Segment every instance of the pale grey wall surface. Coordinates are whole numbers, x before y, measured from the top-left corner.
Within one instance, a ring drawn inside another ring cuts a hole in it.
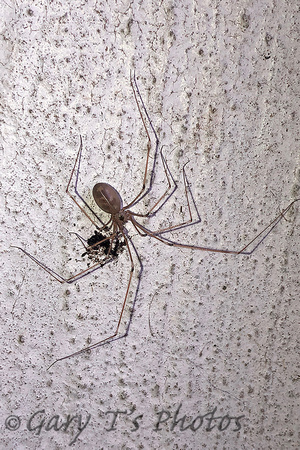
[[[80,193],[90,202],[92,185],[100,181],[112,183],[127,203],[136,195],[142,183],[147,141],[130,86],[130,71],[134,69],[141,92],[173,176],[178,183],[178,190],[148,226],[156,230],[187,218],[182,173],[184,165],[202,222],[169,235],[176,241],[209,247],[239,249],[299,195],[299,19],[297,2],[281,1],[114,1],[2,1],[1,6],[1,217],[1,448],[10,449],[83,449],[299,449],[299,384],[299,208],[296,204],[252,256],[235,256],[168,247],[151,238],[139,236],[133,227],[127,226],[144,266],[128,337],[46,368],[56,359],[104,338],[116,325],[131,268],[125,251],[117,261],[71,285],[60,285],[12,245],[21,246],[60,273],[74,273],[84,266],[80,244],[70,232],[75,231],[88,238],[95,230],[65,192],[79,144],[79,135],[83,136],[83,158],[80,182]],[[135,210],[144,213],[162,193],[166,184],[160,160],[152,193]],[[138,275],[134,275],[128,306],[132,306]]]

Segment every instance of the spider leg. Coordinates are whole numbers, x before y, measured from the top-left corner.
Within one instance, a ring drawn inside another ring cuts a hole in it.
[[[252,254],[260,244],[270,233],[277,225],[283,218],[286,219],[284,215],[296,202],[300,200],[300,198],[298,198],[291,202],[284,210],[280,212],[280,214],[276,216],[274,220],[267,225],[259,234],[255,237],[244,247],[237,253],[241,254]],[[260,237],[262,237],[261,238],[251,251],[247,252],[245,252],[246,249]]]
[[[88,240],[82,237],[79,233],[70,231],[69,234],[73,234],[78,238],[81,243],[85,248],[86,249],[91,248],[99,244],[98,243],[98,242],[92,245],[93,246],[87,245]],[[97,232],[103,231],[105,229],[110,230],[112,226],[111,224],[109,227],[109,225],[112,221],[111,217],[108,222],[104,226],[99,229],[97,229]]]
[[[102,225],[104,229],[106,225],[92,209],[83,198],[79,193],[77,188],[81,162],[82,150],[83,145],[82,144],[82,137],[80,134],[80,144],[76,159],[70,177],[69,181],[67,185],[66,192],[71,198],[79,208],[94,225],[98,230],[99,228],[98,224],[90,217],[90,216],[78,202],[75,197],[71,194],[70,190],[69,190],[72,179],[75,173],[75,183],[74,185],[75,193],[80,199],[83,203],[88,209],[97,219]],[[75,172],[76,166],[77,167],[76,174]]]
[[[131,217],[130,220],[138,234],[143,237],[145,237],[149,234],[145,232],[144,231],[143,233],[139,227],[139,225],[134,218],[135,217]]]
[[[188,249],[207,251],[218,253],[234,254],[238,254],[251,255],[284,217],[284,215],[299,199],[297,199],[292,202],[271,222],[258,234],[246,245],[240,250],[233,250],[221,249],[184,244],[177,242],[171,240],[164,237],[159,236],[160,231],[151,231],[135,221],[135,225],[146,234],[162,242],[167,245],[182,248],[190,248]],[[252,250],[245,251],[252,245],[250,244],[254,244]]]
[[[115,238],[118,234],[118,229],[114,222],[113,225],[113,233],[110,237],[110,243],[109,248],[107,253],[107,257],[109,257],[111,253],[112,249],[112,245]],[[103,240],[98,242],[97,242],[89,246],[89,249],[93,249],[91,248],[96,247],[103,242],[105,242],[106,239]]]
[[[148,139],[146,161],[144,174],[142,187],[140,191],[136,196],[124,209],[126,209],[132,206],[139,200],[145,196],[151,189],[153,183],[154,171],[158,149],[159,140],[146,109],[142,98],[137,85],[135,74],[130,74],[130,81],[134,96],[141,119]],[[150,182],[150,186],[145,193],[147,175],[148,171],[150,150],[151,150],[151,140],[149,132],[147,128],[137,96],[138,96],[141,102],[143,109],[148,120],[153,133],[155,137],[155,147],[153,168],[151,174]]]
[[[136,103],[148,138],[147,155],[143,184],[142,188],[138,195],[127,205],[123,209],[127,209],[135,204],[151,191],[153,183],[156,161],[156,157],[158,150],[159,140],[148,113],[138,87],[135,76],[135,72],[130,76],[130,80]],[[133,214],[142,217],[150,217],[156,214],[170,198],[173,195],[177,188],[177,184],[169,168],[161,148],[160,154],[168,185],[167,189],[146,214]],[[144,192],[145,188],[148,166],[151,141],[149,133],[142,113],[143,108],[144,113],[147,118],[156,141],[154,156],[154,161],[150,181],[150,185],[147,191]],[[171,179],[174,185],[172,192],[167,196],[168,193],[171,187]],[[183,168],[183,174],[186,190],[186,183],[187,177]],[[191,222],[187,220],[187,223],[183,223],[182,226],[183,226]],[[137,96],[138,97],[142,106],[142,109],[139,104]],[[197,218],[200,220],[199,213]]]
[[[76,274],[68,278],[64,278],[64,277],[60,275],[52,269],[51,269],[46,265],[21,247],[17,246],[11,246],[20,250],[33,261],[49,274],[57,281],[61,283],[66,283],[70,284],[74,282],[106,264],[114,259],[109,255],[110,251],[105,257],[104,260],[96,263],[84,270],[83,270]],[[92,248],[93,246],[101,244],[109,239],[112,242],[116,234],[115,233],[91,246],[88,248]],[[111,243],[110,248],[111,250]]]
[[[81,236],[76,232],[70,232],[70,234],[74,234],[80,241],[85,248],[86,250],[88,247],[88,245],[86,245],[87,241],[86,239]]]
[[[143,214],[135,213],[131,213],[135,216],[142,217],[147,217],[149,218],[155,215],[170,198],[173,195],[177,188],[177,184],[174,179],[172,174],[168,166],[165,158],[163,154],[161,148],[160,154],[162,162],[168,185],[165,191],[161,196],[155,203],[147,213]],[[174,186],[172,191],[160,206],[159,203],[160,204],[167,195],[172,186],[171,181],[171,179],[174,185]],[[159,206],[155,211],[155,208],[159,205]]]
[[[114,333],[108,337],[90,346],[84,348],[78,351],[58,359],[53,362],[48,368],[48,369],[58,362],[80,354],[84,352],[89,351],[98,347],[98,346],[106,344],[118,339],[127,335],[130,324],[131,318],[129,321],[126,331],[124,335],[118,337],[118,334],[123,315],[126,305],[129,293],[130,287],[135,266],[134,265],[132,254],[129,246],[128,239],[125,234],[122,230],[121,233],[125,241],[131,265],[130,273],[126,291],[120,314],[116,328]]]
[[[185,170],[186,163],[183,168],[183,176],[185,191],[186,200],[189,214],[189,219],[179,224],[173,225],[156,231],[154,234],[162,234],[167,232],[173,230],[179,229],[192,224],[194,225],[200,222],[201,220],[200,216],[190,189],[187,177]],[[189,193],[190,193],[195,209],[197,213],[198,219],[193,221],[188,192]],[[131,220],[133,224],[139,233],[141,234],[140,232],[135,225],[136,220],[132,216],[143,217],[147,217],[147,213],[146,215],[138,214],[130,212],[131,213]],[[173,193],[174,192],[174,190],[170,196],[169,196],[167,200],[168,200]],[[156,213],[155,211],[155,213],[150,215],[150,217]],[[156,206],[155,204],[154,207]]]

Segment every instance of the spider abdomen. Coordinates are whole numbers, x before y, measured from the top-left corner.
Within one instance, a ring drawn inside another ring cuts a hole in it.
[[[117,190],[107,183],[97,183],[93,189],[93,196],[95,201],[100,208],[104,211],[112,215],[118,213],[122,208],[122,200],[120,195]]]

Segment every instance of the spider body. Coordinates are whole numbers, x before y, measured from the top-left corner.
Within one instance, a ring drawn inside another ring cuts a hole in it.
[[[107,183],[97,183],[94,187],[92,192],[95,201],[101,210],[110,214],[115,215],[121,211],[123,203],[120,195],[116,189]]]

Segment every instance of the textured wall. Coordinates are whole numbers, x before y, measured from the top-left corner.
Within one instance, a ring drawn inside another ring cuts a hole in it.
[[[100,180],[115,186],[127,204],[141,189],[147,146],[147,140],[130,85],[130,70],[135,69],[138,85],[178,189],[154,218],[144,224],[154,230],[184,221],[188,217],[182,174],[184,163],[194,201],[190,201],[195,218],[198,211],[202,222],[167,235],[180,243],[238,250],[299,195],[299,83],[299,41],[296,2],[282,1],[128,1],[66,0],[19,2],[8,0],[1,5],[1,163],[1,227],[1,449],[58,449],[72,447],[80,449],[299,449],[299,208],[297,203],[251,256],[238,256],[169,247],[152,238],[140,236],[132,226],[127,227],[144,267],[138,283],[139,263],[134,254],[136,267],[121,328],[125,329],[133,307],[132,324],[126,338],[59,362],[47,369],[53,361],[107,337],[116,326],[131,269],[126,251],[113,262],[71,285],[61,285],[11,245],[19,245],[60,273],[71,274],[87,268],[80,242],[71,231],[89,238],[95,228],[65,193],[82,134],[83,157],[80,175],[80,192],[91,206],[91,188]],[[135,208],[136,212],[145,213],[162,194],[166,185],[161,159],[157,160],[153,189]],[[154,146],[149,160],[152,168]]]

